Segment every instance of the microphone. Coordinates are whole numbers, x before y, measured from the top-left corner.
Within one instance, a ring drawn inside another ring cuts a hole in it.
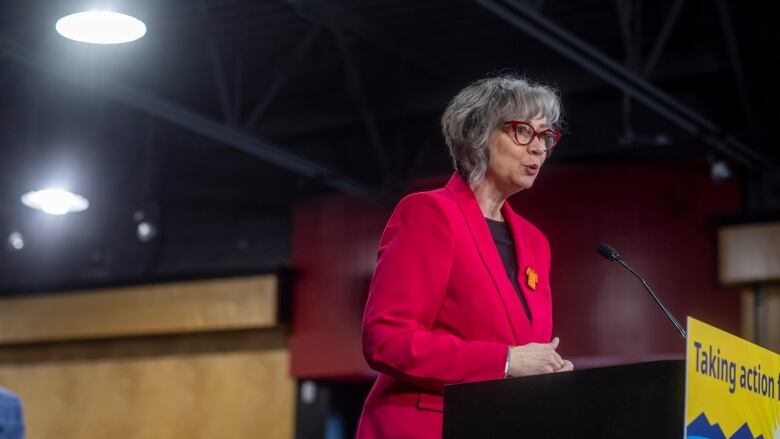
[[[611,261],[615,261],[620,260],[620,256],[618,252],[612,247],[604,243],[600,243],[597,248],[598,253],[602,255],[605,258]]]
[[[602,243],[598,245],[597,250],[600,255],[612,262],[617,262],[631,272],[634,276],[638,278],[675,327],[683,339],[687,341],[687,336],[686,332],[667,307],[662,302],[642,276],[635,271],[632,267],[622,260],[618,252],[608,244]]]

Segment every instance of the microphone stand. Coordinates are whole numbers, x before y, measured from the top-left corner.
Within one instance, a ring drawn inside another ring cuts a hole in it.
[[[626,263],[618,256],[612,260],[614,260],[623,266],[639,279],[647,290],[652,296],[655,301],[673,324],[683,339],[683,340],[687,340],[687,334],[685,330],[671,313],[669,309],[665,306],[642,276],[637,273],[631,266]]]

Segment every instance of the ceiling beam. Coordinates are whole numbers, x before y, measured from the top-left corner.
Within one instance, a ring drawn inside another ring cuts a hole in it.
[[[298,43],[292,51],[291,55],[283,69],[270,83],[253,108],[243,124],[243,130],[248,130],[257,123],[261,115],[265,113],[274,99],[282,88],[287,82],[295,69],[303,60],[320,34],[320,26],[317,25],[310,30]]]
[[[360,39],[368,42],[385,52],[390,54],[409,65],[427,74],[433,78],[443,78],[449,76],[446,69],[432,61],[431,56],[424,54],[395,38],[375,23],[370,23],[328,0],[287,0],[298,12],[303,17],[329,27],[334,27],[354,35]]]
[[[393,198],[371,187],[344,176],[337,171],[289,152],[282,147],[262,139],[250,136],[240,130],[230,127],[158,97],[107,79],[87,78],[77,70],[79,66],[55,66],[49,61],[52,57],[36,56],[8,39],[0,38],[0,54],[25,66],[64,80],[116,102],[188,130],[216,142],[236,149],[307,178],[321,181],[323,185],[373,203],[386,206],[392,204]]]
[[[728,8],[729,4],[724,0],[717,0],[715,1],[722,30],[727,53],[733,75],[735,80],[740,101],[746,118],[748,129],[755,131],[758,126],[752,110],[752,106],[748,84],[745,77],[736,31],[732,19],[732,15]]]
[[[642,69],[642,72],[645,77],[649,77],[662,53],[678,19],[681,10],[686,0],[676,0],[672,8],[668,13],[664,21],[664,24],[660,32],[655,41],[653,48]]]
[[[395,98],[392,105],[380,104],[375,107],[376,120],[383,123],[412,116],[419,117],[440,116],[450,99],[465,83],[461,80],[443,81],[437,86],[402,94],[394,93]],[[339,112],[329,111],[310,115],[308,123],[304,126],[284,115],[267,115],[257,127],[259,133],[269,138],[287,139],[350,127],[357,127],[359,122],[352,112]],[[653,76],[658,82],[688,77],[698,77],[710,75],[723,69],[725,65],[716,57],[705,54],[674,59],[656,66]],[[563,66],[547,65],[546,69],[559,71],[556,77],[558,84],[566,84],[560,90],[569,100],[579,94],[589,94],[612,90],[611,86],[594,76],[583,75],[578,71]],[[539,75],[530,70],[529,76]]]
[[[205,0],[200,0],[198,4],[199,8],[199,12],[207,30],[205,39],[206,51],[211,70],[216,87],[217,94],[224,119],[230,126],[235,126],[237,122],[237,118],[235,112],[235,105],[232,105],[225,70],[225,64],[222,59],[214,33],[210,30],[212,26],[209,17],[208,7]]]
[[[747,146],[703,116],[691,109],[587,43],[517,0],[474,0],[479,4],[505,21],[524,32],[605,81],[621,90],[669,121],[701,140],[712,149],[748,169],[759,171],[776,167],[772,160],[754,149]]]
[[[365,130],[375,154],[380,168],[383,175],[383,181],[385,181],[390,170],[390,160],[373,111],[368,101],[365,91],[358,64],[354,57],[343,34],[337,29],[333,29],[332,33],[337,43],[347,77],[347,88],[358,111]]]

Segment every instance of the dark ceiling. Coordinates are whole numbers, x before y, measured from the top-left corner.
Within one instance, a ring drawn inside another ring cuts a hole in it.
[[[106,7],[135,15],[148,25],[145,38],[120,46],[96,46],[66,40],[57,34],[53,24],[63,15],[96,6],[96,1],[7,0],[0,11],[0,70],[3,104],[0,116],[0,235],[22,231],[27,246],[19,252],[4,246],[0,256],[0,292],[9,293],[235,271],[272,269],[289,263],[290,210],[297,201],[336,190],[388,205],[417,178],[446,173],[450,166],[437,121],[448,99],[467,83],[489,74],[516,72],[560,88],[569,133],[550,163],[599,161],[725,159],[769,192],[780,158],[772,130],[780,121],[780,89],[777,84],[780,42],[774,2],[597,0],[574,1],[461,0],[227,0],[105,1]],[[58,184],[88,197],[92,207],[83,213],[53,218],[20,205],[22,192]],[[134,234],[140,215],[157,225],[160,233],[151,241],[141,243]],[[774,207],[770,196],[761,207]]]

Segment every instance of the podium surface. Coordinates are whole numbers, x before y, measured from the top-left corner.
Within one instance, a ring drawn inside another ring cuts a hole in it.
[[[569,372],[447,386],[445,392],[443,439],[485,438],[573,438],[580,437],[597,438],[620,437],[643,438],[683,438],[684,432],[685,360],[669,360],[599,368]]]

